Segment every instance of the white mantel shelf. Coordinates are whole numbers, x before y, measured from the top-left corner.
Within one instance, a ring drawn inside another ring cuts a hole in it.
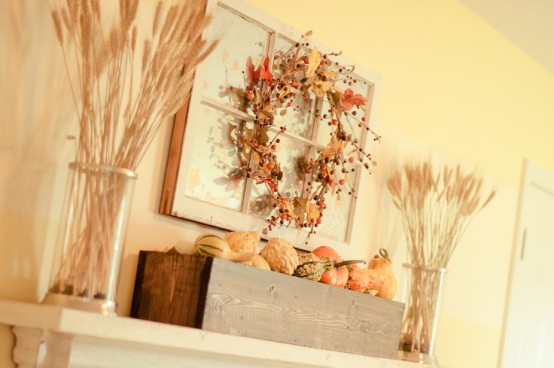
[[[16,339],[13,356],[19,367],[83,367],[91,368],[118,367],[149,368],[155,367],[172,368],[225,368],[252,367],[335,367],[394,368],[425,367],[420,364],[330,351],[204,331],[196,329],[116,316],[109,317],[98,314],[55,306],[0,300],[0,324],[12,326]]]

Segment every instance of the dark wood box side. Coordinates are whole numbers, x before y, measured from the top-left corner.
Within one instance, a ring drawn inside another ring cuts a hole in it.
[[[131,317],[183,326],[200,328],[206,299],[206,290],[213,259],[208,257],[188,256],[173,252],[140,251],[130,315]]]

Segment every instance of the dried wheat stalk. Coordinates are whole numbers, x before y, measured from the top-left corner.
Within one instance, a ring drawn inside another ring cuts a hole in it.
[[[79,132],[76,162],[135,170],[163,122],[173,115],[189,98],[196,66],[214,49],[216,42],[208,42],[200,36],[211,18],[205,15],[205,1],[186,0],[171,6],[165,6],[162,0],[158,2],[152,23],[151,35],[140,41],[137,19],[139,0],[119,0],[119,17],[108,27],[100,0],[66,0],[51,12],[58,40],[61,45],[68,72],[75,69],[77,77],[71,80],[74,93],[74,101],[78,112]],[[58,292],[90,297],[105,297],[113,249],[110,238],[117,221],[118,204],[124,200],[125,191],[112,174],[105,180],[101,179],[101,170],[92,169],[90,180],[84,180],[77,172],[73,178],[72,192],[77,194],[70,199],[73,203],[74,228],[67,230],[69,246],[53,287]],[[141,56],[137,50],[139,43],[143,45]],[[135,64],[140,64],[140,73],[136,73]]]
[[[435,173],[431,162],[424,162],[420,164],[407,164],[388,179],[387,186],[393,198],[394,205],[400,210],[407,242],[410,261],[413,267],[412,272],[410,296],[403,326],[403,341],[406,346],[400,346],[405,350],[429,354],[433,344],[433,329],[439,289],[442,275],[438,270],[446,268],[451,257],[468,225],[477,213],[490,203],[495,194],[494,189],[484,196],[483,179],[474,173],[464,174],[459,164],[454,169],[447,166]]]

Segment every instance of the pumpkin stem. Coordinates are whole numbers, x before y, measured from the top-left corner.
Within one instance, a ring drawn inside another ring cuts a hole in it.
[[[389,257],[387,250],[383,248],[380,248],[379,253],[381,256],[388,259]]]
[[[344,266],[352,264],[361,263],[365,263],[365,261],[363,260],[348,260],[340,262],[339,262],[335,264],[335,267],[338,268],[342,266]]]

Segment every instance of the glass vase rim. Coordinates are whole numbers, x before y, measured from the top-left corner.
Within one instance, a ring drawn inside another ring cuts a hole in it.
[[[409,263],[403,263],[402,266],[407,268],[416,269],[421,269],[425,271],[434,272],[446,273],[447,272],[447,268],[443,267],[434,267]]]
[[[104,165],[85,162],[75,161],[68,164],[71,169],[87,171],[101,171],[110,172],[126,176],[131,179],[135,179],[139,176],[135,171],[125,168],[108,165]]]

